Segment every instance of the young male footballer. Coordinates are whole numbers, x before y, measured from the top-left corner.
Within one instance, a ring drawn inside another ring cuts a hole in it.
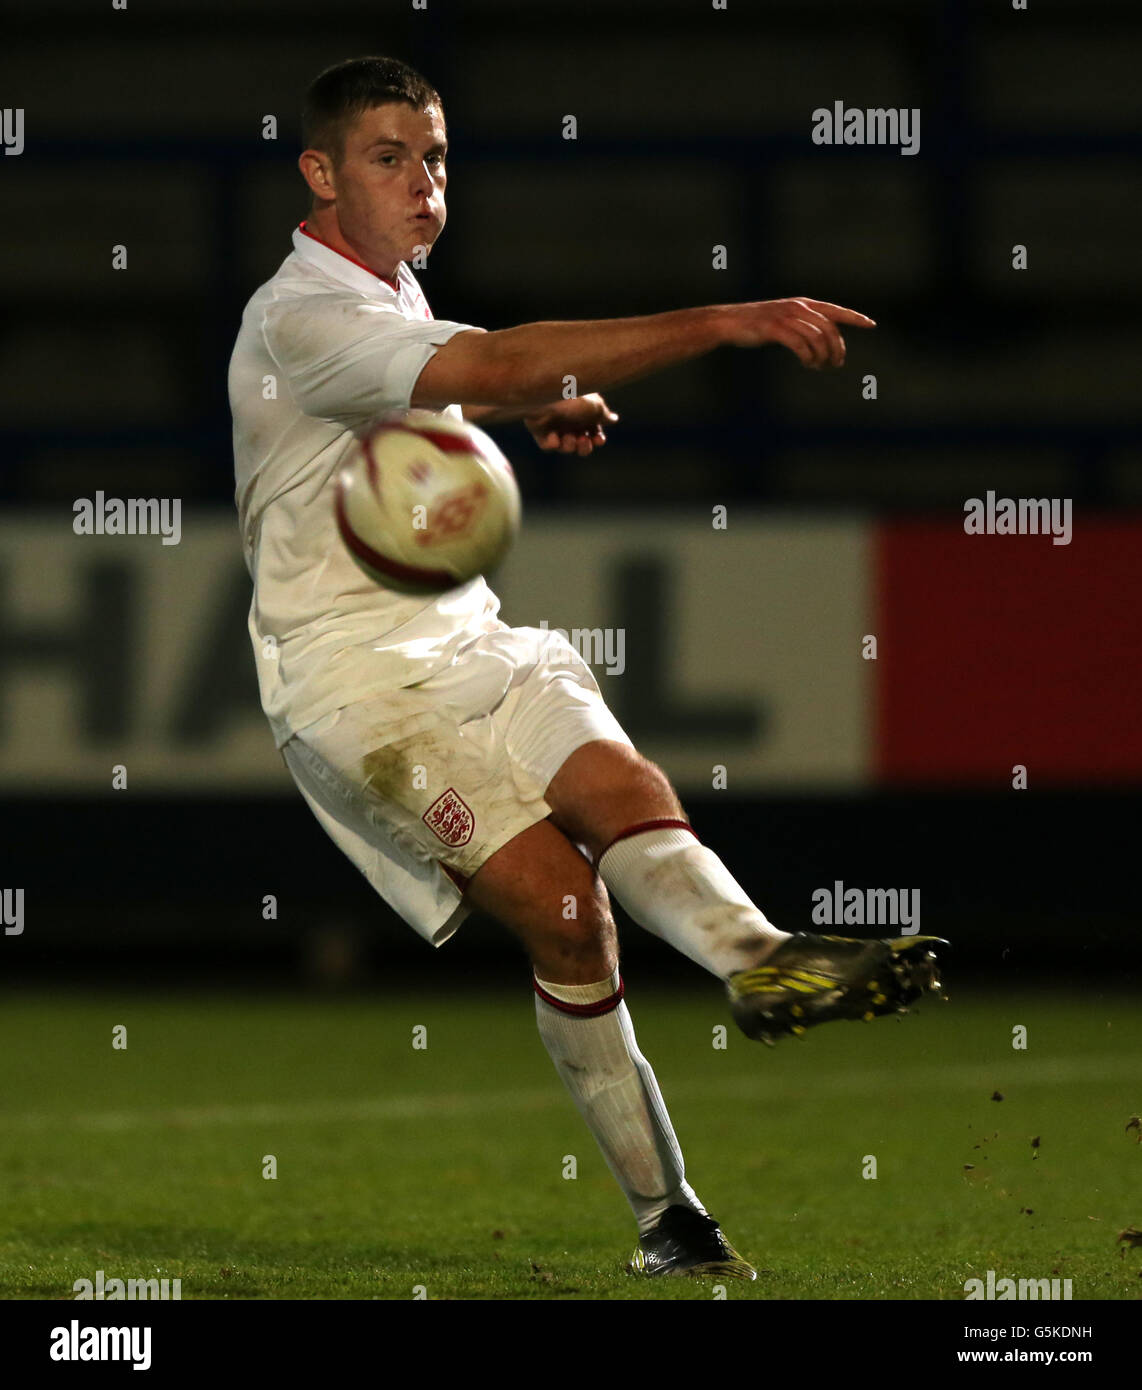
[[[432,598],[410,597],[369,583],[339,541],[332,503],[335,478],[359,431],[384,412],[418,406],[481,424],[522,420],[541,448],[586,457],[617,418],[599,392],[718,349],[781,344],[810,368],[841,367],[846,351],[839,325],[873,326],[863,313],[803,298],[715,305],[614,320],[534,322],[499,331],[434,318],[408,264],[433,247],[445,226],[446,130],[440,96],[416,71],[391,58],[364,57],[333,66],[315,79],[305,97],[300,168],[312,198],[309,215],[293,233],[293,251],[247,304],[229,370],[240,530],[254,588],[249,620],[263,707],[284,760],[317,819],[383,898],[433,946],[442,946],[473,908],[491,915],[517,936],[531,961],[539,1035],[633,1210],[639,1230],[632,1273],[756,1277],[687,1184],[681,1152],[652,1069],[639,1050],[624,998],[609,894],[640,924],[725,982],[732,1018],[749,1037],[766,1042],[828,1020],[894,1013],[938,983],[930,936],[861,941],[777,930],[693,830],[665,773],[635,750],[578,653],[550,630],[507,627],[483,577]],[[565,376],[574,376],[581,395],[560,399]]]

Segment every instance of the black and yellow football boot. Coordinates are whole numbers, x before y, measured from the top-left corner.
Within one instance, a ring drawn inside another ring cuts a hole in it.
[[[684,1205],[675,1205],[668,1208],[654,1227],[642,1237],[626,1270],[630,1273],[648,1276],[677,1275],[755,1280],[758,1273],[726,1240],[718,1223],[712,1218]]]
[[[835,1019],[865,1019],[907,1011],[907,1006],[927,992],[939,997],[941,987],[932,944],[947,944],[941,937],[921,936],[863,940],[798,932],[782,943],[761,966],[731,975],[726,983],[732,1018],[747,1036],[773,1046],[777,1039]]]

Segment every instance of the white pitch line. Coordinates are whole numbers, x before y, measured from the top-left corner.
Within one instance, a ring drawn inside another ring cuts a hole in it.
[[[281,1104],[276,1103],[155,1110],[96,1112],[74,1115],[18,1114],[1,1123],[24,1129],[67,1127],[110,1131],[153,1126],[192,1128],[215,1126],[411,1120],[447,1115],[479,1114],[491,1108],[528,1108],[552,1103],[548,1091],[512,1091],[387,1099],[381,1098],[339,1101]]]
[[[1125,1082],[1135,1089],[1124,1093],[1123,1106],[1137,1105],[1138,1061],[1118,1055],[1034,1060],[1017,1055],[987,1064],[924,1065],[903,1070],[884,1068],[790,1075],[778,1073],[779,1057],[761,1056],[756,1076],[709,1083],[666,1084],[667,1104],[708,1099],[750,1101],[762,1106],[794,1097],[810,1099],[862,1094],[887,1099],[902,1092],[980,1089],[981,1093],[999,1087],[1017,1095],[1020,1088],[1080,1082]],[[149,1127],[195,1128],[352,1122],[361,1123],[426,1119],[438,1116],[482,1116],[490,1111],[562,1108],[571,1102],[554,1076],[549,1088],[390,1098],[79,1113],[17,1113],[0,1119],[0,1127],[13,1130],[73,1129],[110,1132]]]

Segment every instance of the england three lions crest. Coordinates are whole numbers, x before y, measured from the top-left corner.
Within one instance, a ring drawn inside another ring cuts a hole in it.
[[[462,846],[470,841],[474,827],[474,815],[454,790],[449,787],[425,812],[422,819],[443,843],[451,847]]]

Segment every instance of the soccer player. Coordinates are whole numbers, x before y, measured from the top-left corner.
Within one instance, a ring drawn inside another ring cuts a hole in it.
[[[386,901],[433,946],[442,946],[473,908],[491,915],[518,938],[531,963],[539,1035],[636,1216],[639,1240],[630,1270],[755,1278],[686,1180],[682,1155],[653,1072],[638,1047],[624,998],[609,893],[643,926],[725,982],[733,1018],[748,1036],[766,1041],[823,1021],[895,1012],[937,982],[929,938],[858,942],[778,930],[693,830],[666,774],[640,754],[604,703],[590,669],[571,645],[549,630],[507,627],[482,577],[430,599],[411,597],[372,585],[355,566],[336,533],[331,488],[356,433],[383,412],[417,406],[481,424],[522,420],[541,449],[588,456],[617,417],[598,392],[725,347],[785,346],[809,368],[841,367],[846,351],[839,325],[873,326],[863,313],[804,298],[698,307],[616,320],[530,323],[500,331],[434,318],[408,264],[431,249],[444,229],[447,139],[441,98],[422,76],[396,59],[366,57],[335,65],[318,76],[305,95],[300,169],[312,198],[308,216],[293,233],[293,251],[247,305],[229,369],[240,528],[254,588],[249,621],[263,707],[286,764],[316,819]],[[574,376],[581,394],[560,399],[565,376]]]

